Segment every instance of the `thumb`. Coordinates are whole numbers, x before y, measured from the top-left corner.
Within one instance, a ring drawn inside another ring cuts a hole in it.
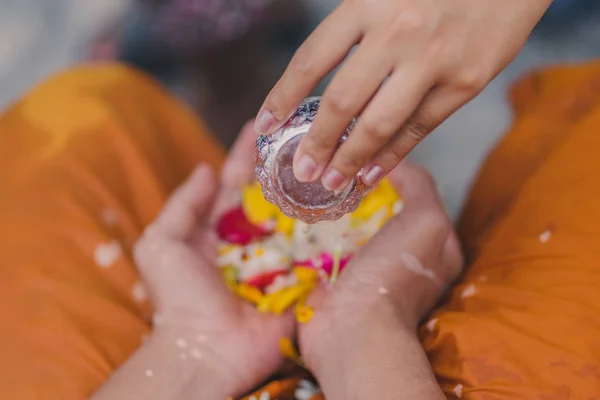
[[[245,185],[253,182],[255,178],[254,169],[255,160],[256,142],[258,135],[253,127],[253,121],[248,121],[242,128],[238,138],[235,142],[228,156],[222,172],[222,177],[221,182],[224,187],[238,189]]]
[[[134,255],[139,271],[147,285],[155,307],[159,311],[171,308],[185,308],[201,310],[211,314],[213,310],[203,310],[204,303],[197,303],[198,293],[211,300],[207,304],[214,303],[213,308],[218,309],[228,302],[224,301],[230,295],[217,268],[203,257],[201,253],[191,245],[189,240],[202,231],[201,224],[206,225],[206,220],[210,212],[216,186],[214,174],[209,167],[200,165],[175,192],[167,202],[162,212],[135,245]]]
[[[238,138],[229,153],[221,174],[219,195],[215,205],[211,222],[215,223],[222,214],[234,207],[238,206],[240,202],[240,192],[243,187],[253,182],[255,178],[254,167],[255,160],[256,142],[258,135],[254,129],[251,121],[244,125]]]
[[[161,212],[155,221],[148,229],[154,234],[159,234],[177,240],[185,240],[190,238],[198,225],[206,220],[211,209],[216,192],[216,183],[215,176],[210,167],[204,164],[197,167],[188,178],[174,193],[169,199]]]

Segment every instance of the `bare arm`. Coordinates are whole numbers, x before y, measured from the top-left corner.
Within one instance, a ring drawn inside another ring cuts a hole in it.
[[[318,380],[328,400],[377,399],[401,400],[406,399],[441,400],[446,398],[437,382],[417,335],[418,322],[430,311],[444,291],[461,271],[462,258],[458,241],[435,188],[433,181],[424,170],[405,162],[395,169],[389,179],[402,194],[405,204],[403,211],[389,221],[371,241],[365,245],[348,265],[333,288],[316,295],[311,299],[315,308],[314,318],[308,323],[300,327],[300,344],[305,361]]]
[[[319,377],[319,382],[328,400],[376,399],[385,400],[413,399],[434,400],[442,400],[446,399],[432,371],[430,364],[414,330],[408,329],[392,316],[382,312],[377,312],[370,320],[362,319],[360,323],[361,329],[340,331],[337,335],[340,339],[335,346],[329,346],[323,350],[321,362],[314,366],[313,373]]]
[[[122,367],[118,369],[99,391],[92,396],[92,400],[145,399],[143,400],[190,399],[223,400],[233,393],[228,392],[234,387],[224,371],[218,371],[214,353],[210,353],[204,348],[191,331],[184,331],[172,329],[155,331],[142,346]]]
[[[154,332],[137,352],[133,354],[93,396],[92,400],[179,399],[221,400],[242,395],[265,380],[278,369],[282,359],[278,345],[279,338],[293,336],[294,322],[292,314],[279,317],[262,314],[231,292],[225,284],[221,271],[213,262],[217,251],[211,244],[217,241],[210,220],[217,219],[235,197],[238,189],[253,178],[253,169],[246,166],[253,164],[256,135],[249,127],[242,131],[223,169],[219,185],[213,172],[205,165],[199,165],[190,176],[172,195],[157,218],[146,230],[134,248],[135,259],[157,315]],[[213,202],[217,195],[217,205]]]

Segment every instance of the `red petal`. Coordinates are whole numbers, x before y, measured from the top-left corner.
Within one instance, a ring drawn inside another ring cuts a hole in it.
[[[219,221],[217,227],[217,232],[220,239],[233,244],[245,245],[255,240],[268,236],[271,233],[259,226],[255,225],[248,220],[245,215],[241,207],[232,210],[224,214]]]
[[[269,272],[263,274],[257,275],[248,279],[245,283],[256,287],[259,289],[263,290],[267,287],[272,284],[277,277],[288,273],[288,270],[280,270]]]
[[[316,269],[321,269],[329,275],[331,275],[333,269],[334,259],[332,254],[328,253],[322,253],[318,258],[310,260],[294,261],[294,266],[305,266]],[[352,257],[352,255],[348,255],[341,258],[340,261],[340,272],[343,270]]]

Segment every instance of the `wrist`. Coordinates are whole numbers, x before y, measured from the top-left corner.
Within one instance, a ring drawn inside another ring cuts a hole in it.
[[[349,363],[355,360],[364,349],[374,342],[382,343],[397,335],[417,337],[415,332],[394,311],[392,307],[382,302],[382,303],[358,309],[340,308],[333,312],[326,310],[317,310],[311,320],[300,332],[300,342],[303,359],[309,369],[317,375],[336,366],[351,369],[355,367]],[[346,373],[340,369],[340,373]]]
[[[305,360],[310,370],[317,378],[327,398],[331,400],[354,398],[368,398],[395,399],[400,391],[410,398],[445,399],[436,380],[424,351],[421,346],[416,331],[384,309],[373,310],[369,315],[354,315],[351,326],[341,324],[331,325],[327,333],[324,333],[319,344],[313,344]]]
[[[203,398],[210,399],[222,399],[237,395],[236,381],[235,376],[228,371],[229,366],[223,364],[218,353],[213,350],[205,340],[203,336],[199,335],[194,331],[175,327],[164,326],[156,329],[145,343],[143,348],[148,346],[149,351],[161,354],[161,363],[155,367],[152,375],[156,376],[165,375],[165,380],[170,381],[169,386],[175,382],[188,393],[193,393]]]
[[[155,331],[144,343],[110,378],[91,398],[95,400],[130,398],[157,399],[181,399],[198,398],[210,400],[220,400],[238,394],[232,388],[229,376],[221,370],[221,366],[209,355],[205,358],[200,350],[192,346],[192,338],[179,332],[161,328]]]

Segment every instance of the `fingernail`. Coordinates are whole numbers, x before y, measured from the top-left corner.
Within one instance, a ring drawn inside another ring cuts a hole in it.
[[[254,127],[256,132],[260,134],[268,134],[273,127],[277,121],[272,114],[272,113],[266,110],[261,110],[256,119]]]
[[[362,177],[363,182],[367,185],[371,186],[377,183],[384,175],[384,171],[380,166],[376,165],[367,168],[365,172]]]
[[[341,189],[346,179],[337,169],[331,168],[326,171],[323,175],[322,179],[322,183],[325,188],[330,191],[336,191]]]
[[[317,165],[315,161],[310,156],[306,155],[302,155],[294,167],[294,174],[297,180],[301,182],[312,182],[315,178],[315,174],[317,169]]]

